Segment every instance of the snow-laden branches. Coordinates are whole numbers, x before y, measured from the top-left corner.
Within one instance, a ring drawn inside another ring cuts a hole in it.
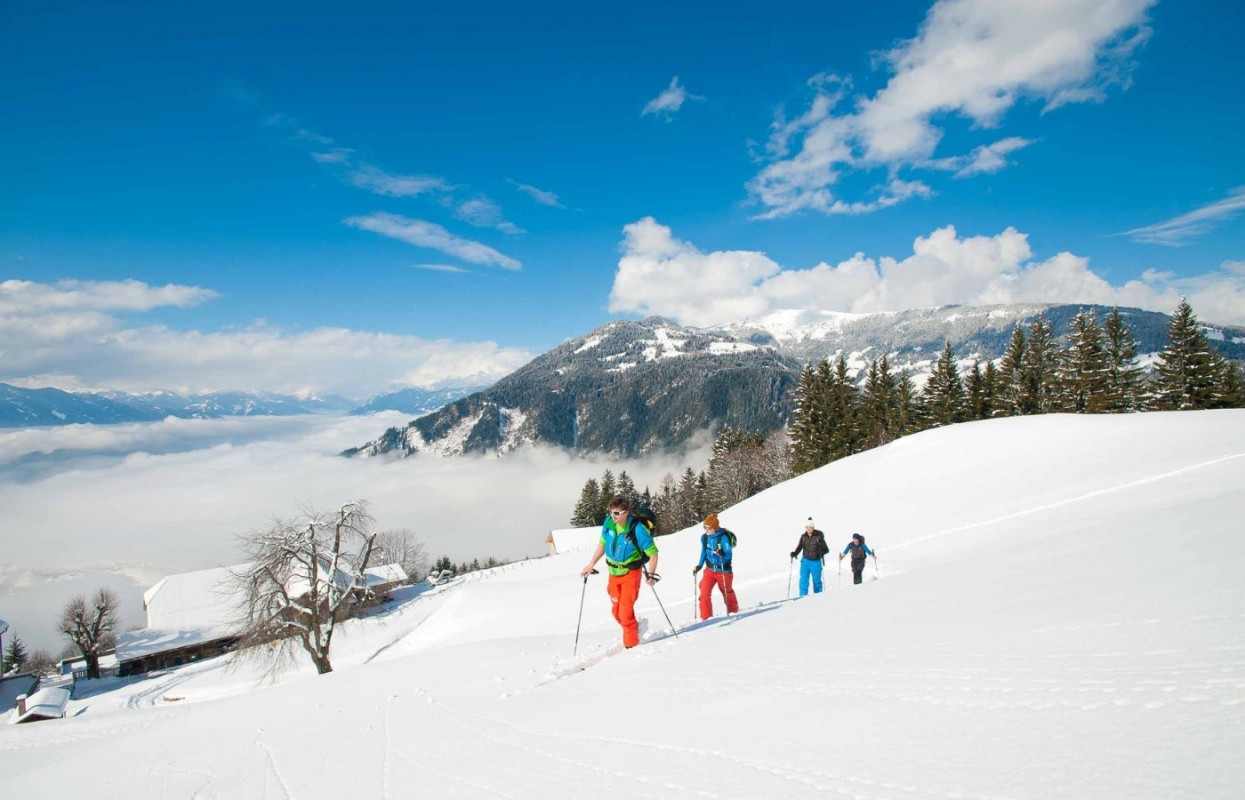
[[[331,671],[330,650],[336,624],[352,615],[367,598],[366,572],[377,550],[376,535],[370,531],[373,520],[364,501],[346,503],[338,511],[328,512],[304,508],[296,518],[274,520],[270,527],[243,536],[243,544],[251,562],[235,576],[244,599],[242,610],[242,640],[249,653],[270,662],[273,668],[289,656],[295,642],[307,652],[321,674]]]

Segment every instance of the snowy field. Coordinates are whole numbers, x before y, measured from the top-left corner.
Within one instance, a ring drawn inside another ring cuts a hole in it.
[[[662,538],[659,594],[680,632],[672,638],[651,590],[644,589],[639,609],[648,629],[640,648],[620,653],[602,575],[588,580],[579,657],[571,656],[586,550],[525,562],[431,589],[408,589],[385,614],[347,626],[334,644],[335,673],[319,678],[306,666],[260,686],[253,668],[217,659],[74,699],[67,720],[0,728],[0,783],[5,796],[123,798],[580,798],[616,794],[637,798],[1128,798],[1240,798],[1245,793],[1245,410],[1115,416],[1049,416],[973,423],[919,434],[784,483],[720,514],[740,538],[735,560],[741,614],[691,624],[698,530]],[[788,602],[789,553],[810,514],[838,550],[859,530],[880,555],[859,588],[828,566],[826,593]]]

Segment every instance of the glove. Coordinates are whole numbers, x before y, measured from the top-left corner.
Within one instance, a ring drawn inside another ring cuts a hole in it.
[[[692,571],[693,575],[697,575],[701,568],[699,565],[694,567]]]
[[[796,552],[791,552],[790,555],[791,560],[795,560],[797,555]]]

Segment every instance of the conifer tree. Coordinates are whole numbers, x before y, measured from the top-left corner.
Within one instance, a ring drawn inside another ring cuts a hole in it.
[[[896,389],[896,423],[895,427],[898,437],[918,432],[925,427],[924,412],[919,396],[909,372],[905,368],[898,378]]]
[[[885,445],[901,434],[896,430],[897,380],[890,371],[888,357],[884,354],[881,358],[871,361],[867,370],[861,407],[860,423],[864,439],[862,447],[867,448]]]
[[[929,420],[934,427],[942,426],[964,421],[967,415],[967,400],[951,344],[948,340],[924,388],[924,401]]]
[[[827,439],[828,453],[827,462],[837,460],[859,452],[863,437],[858,421],[859,393],[849,375],[845,357],[840,355],[830,381],[829,410],[827,421],[828,431]]]
[[[795,399],[795,406],[789,427],[791,439],[792,461],[792,470],[794,474],[801,474],[819,466],[816,453],[817,449],[816,441],[819,424],[817,411],[818,405],[816,395],[816,374],[812,365],[806,363],[801,372]]]
[[[1136,365],[1137,347],[1132,331],[1124,321],[1116,306],[1107,317],[1103,331],[1103,346],[1107,363],[1106,398],[1104,412],[1128,412],[1142,410],[1142,369]]]
[[[570,522],[572,527],[587,527],[601,524],[603,520],[603,509],[605,501],[602,500],[598,482],[594,479],[590,478],[584,485],[579,499],[574,508]]]
[[[677,506],[677,483],[672,473],[668,472],[662,476],[657,494],[652,498],[652,508],[657,518],[657,522],[661,533],[669,533],[679,530],[684,526],[679,525],[679,512]]]
[[[1245,408],[1245,375],[1243,375],[1241,366],[1233,362],[1225,360],[1223,366],[1223,379],[1222,386],[1223,406],[1230,408]]]
[[[0,674],[5,674],[11,672],[20,672],[28,657],[27,651],[19,636],[15,633],[4,653],[2,664],[0,664]]]
[[[616,492],[619,496],[626,497],[633,507],[638,506],[639,496],[637,490],[632,478],[627,474],[625,470],[621,470],[618,476]]]
[[[1162,409],[1203,409],[1215,407],[1221,400],[1222,369],[1216,362],[1205,334],[1202,330],[1189,303],[1183,297],[1168,328],[1168,343],[1161,352],[1155,382],[1155,404]]]
[[[612,498],[618,495],[615,477],[612,470],[606,469],[603,473],[600,483],[600,488],[602,500],[602,507],[599,512],[600,518],[603,524],[606,514],[604,507]]]
[[[1022,326],[1017,323],[1003,356],[1000,361],[998,370],[996,416],[1016,416],[1022,414],[1022,400],[1025,395],[1024,370],[1024,360],[1027,344]]]
[[[990,415],[989,410],[990,402],[987,396],[986,380],[978,360],[975,360],[971,369],[964,378],[964,388],[966,396],[966,418],[972,420],[984,419]]]
[[[1023,375],[1021,405],[1022,413],[1031,414],[1047,413],[1053,410],[1055,393],[1055,371],[1058,358],[1058,350],[1052,327],[1040,313],[1030,324],[1022,366]]]
[[[1061,410],[1077,413],[1101,413],[1110,406],[1110,367],[1102,336],[1093,311],[1088,309],[1080,312],[1072,319],[1068,351],[1061,353],[1057,363],[1057,407]]]

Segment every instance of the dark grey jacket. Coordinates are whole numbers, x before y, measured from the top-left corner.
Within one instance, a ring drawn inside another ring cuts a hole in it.
[[[820,560],[830,552],[822,531],[814,530],[810,536],[807,532],[800,535],[800,539],[795,550],[789,555],[793,558],[802,552],[804,558],[810,560]]]

